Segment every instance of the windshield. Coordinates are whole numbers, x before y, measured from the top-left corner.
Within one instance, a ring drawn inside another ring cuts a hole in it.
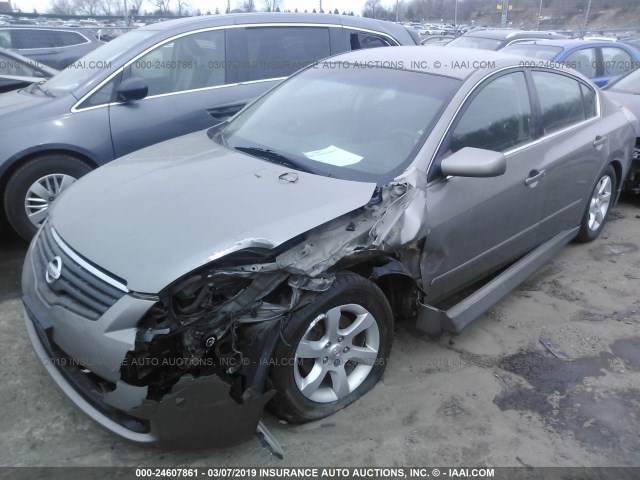
[[[452,47],[473,48],[477,48],[487,50],[498,50],[502,41],[497,39],[484,38],[480,37],[468,36],[462,36],[453,40],[446,45]]]
[[[323,67],[334,63],[329,61],[316,65],[293,77],[264,96],[232,120],[221,134],[227,146],[270,161],[296,166],[300,169],[338,178],[384,184],[396,176],[410,163],[461,81],[431,74],[384,68],[366,68],[343,62],[339,69]]]
[[[621,78],[610,86],[608,90],[621,92],[625,93],[640,94],[640,69],[638,69]]]
[[[546,46],[531,44],[518,44],[505,47],[502,51],[515,56],[523,56],[543,60],[551,60],[564,50],[560,47],[552,46]]]
[[[106,70],[112,70],[115,66],[110,63],[119,56],[123,51],[128,50],[131,46],[137,44],[157,32],[146,30],[134,30],[111,41],[92,51],[43,84],[42,87],[52,94],[56,96],[67,92],[71,92],[79,86],[87,82],[94,75],[99,72]]]

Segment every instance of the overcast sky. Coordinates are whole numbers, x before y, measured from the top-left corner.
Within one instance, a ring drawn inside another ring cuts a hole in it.
[[[365,0],[322,0],[324,12],[338,8],[339,12],[352,10],[360,16],[364,6]],[[35,7],[39,13],[47,13],[49,9],[50,0],[11,0],[15,8],[19,8],[25,12],[32,12]],[[226,10],[227,0],[187,0],[193,10],[200,8],[204,14],[208,9],[213,13],[217,6],[222,13]],[[319,9],[319,0],[283,0],[281,3],[281,9],[291,9],[292,11],[296,8],[303,12],[306,8],[310,13],[314,8]],[[154,7],[146,0],[142,7],[143,10],[150,10]],[[388,6],[395,5],[395,0],[383,0],[381,3]],[[263,0],[255,0],[255,4],[260,11],[263,7]],[[235,9],[238,2],[235,0],[231,0],[231,7]],[[171,9],[175,8],[177,0],[172,0],[171,5]]]

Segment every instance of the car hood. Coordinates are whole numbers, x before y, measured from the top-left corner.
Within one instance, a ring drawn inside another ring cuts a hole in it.
[[[198,132],[149,147],[107,164],[78,181],[58,198],[51,209],[50,222],[64,241],[74,250],[89,261],[124,280],[131,291],[156,293],[181,276],[223,255],[251,246],[276,246],[298,235],[368,203],[375,189],[375,184],[341,180],[300,172],[221,147],[208,138],[205,132]],[[280,177],[288,173],[287,180]]]

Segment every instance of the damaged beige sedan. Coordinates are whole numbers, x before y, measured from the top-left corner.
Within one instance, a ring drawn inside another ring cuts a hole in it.
[[[47,220],[31,244],[23,272],[25,322],[31,341],[53,379],[80,408],[104,427],[132,441],[187,445],[233,445],[257,435],[278,454],[279,446],[260,421],[265,406],[292,423],[320,419],[352,403],[377,384],[390,353],[395,320],[409,321],[430,334],[459,332],[573,239],[589,242],[601,232],[627,172],[636,136],[636,118],[608,100],[582,76],[566,69],[524,68],[519,59],[485,51],[396,47],[344,54],[306,68],[253,103],[229,122],[132,153],[82,178],[57,199]]]

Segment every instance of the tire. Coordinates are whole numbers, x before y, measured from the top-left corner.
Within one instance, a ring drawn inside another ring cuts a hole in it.
[[[611,165],[607,165],[603,171],[598,175],[598,179],[595,184],[591,192],[583,215],[577,240],[584,243],[589,242],[597,238],[605,225],[614,202],[617,184],[616,173]]]
[[[66,188],[77,179],[90,172],[91,168],[87,164],[76,158],[61,154],[52,154],[32,159],[20,167],[10,178],[7,184],[4,197],[4,206],[7,218],[13,229],[26,240],[30,240],[36,232],[38,227],[45,219],[51,202]],[[41,193],[30,192],[33,187]]]
[[[276,394],[270,404],[275,413],[292,423],[301,423],[326,417],[345,407],[369,391],[380,379],[385,369],[391,349],[393,329],[393,317],[390,305],[381,290],[371,281],[352,273],[344,273],[338,275],[329,290],[321,293],[313,302],[294,314],[283,330],[283,338],[276,347],[270,374],[271,382]],[[348,328],[357,324],[362,327],[349,336]],[[310,382],[310,377],[323,382]],[[358,353],[363,356],[357,359]]]

